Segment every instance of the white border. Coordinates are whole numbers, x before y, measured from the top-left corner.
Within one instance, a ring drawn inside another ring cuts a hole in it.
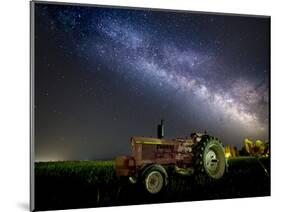
[[[1,24],[0,43],[1,60],[0,93],[1,100],[0,117],[0,138],[1,150],[0,159],[1,163],[0,194],[0,211],[27,211],[29,202],[29,104],[30,100],[29,95],[29,2],[20,0],[9,1],[1,2],[0,22]],[[171,1],[159,0],[144,0],[140,1],[132,0],[69,0],[67,2],[140,7],[144,7],[170,9],[177,9],[216,12],[246,14],[269,15],[271,16],[271,87],[272,95],[271,103],[272,107],[271,114],[272,124],[271,128],[272,160],[272,196],[263,198],[253,198],[177,203],[154,205],[131,206],[115,208],[116,207],[93,209],[69,210],[70,211],[111,211],[115,210],[130,211],[156,210],[167,211],[175,210],[204,211],[266,211],[271,209],[280,208],[279,200],[281,200],[281,185],[280,187],[281,176],[280,172],[281,144],[279,132],[281,119],[280,115],[281,105],[280,97],[281,83],[280,71],[281,71],[280,59],[281,35],[281,7],[277,0],[232,0],[195,0],[191,1],[175,0]]]

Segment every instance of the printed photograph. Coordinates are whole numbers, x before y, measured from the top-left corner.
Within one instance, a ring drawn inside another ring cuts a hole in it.
[[[132,205],[266,196],[270,195],[270,16],[225,14],[140,8],[55,3],[31,2],[31,12],[34,24],[33,43],[34,66],[33,75],[34,101],[33,110],[34,142],[34,196],[35,210],[51,210]]]

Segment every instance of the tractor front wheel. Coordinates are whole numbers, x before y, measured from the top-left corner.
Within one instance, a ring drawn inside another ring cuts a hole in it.
[[[145,190],[151,194],[157,194],[161,192],[163,190],[167,183],[167,177],[168,177],[167,173],[163,167],[159,165],[152,165],[145,169],[143,173],[143,181],[145,189]]]

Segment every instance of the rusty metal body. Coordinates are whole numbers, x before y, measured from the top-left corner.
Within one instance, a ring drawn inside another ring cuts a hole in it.
[[[186,139],[175,139],[169,140],[156,138],[144,137],[131,137],[132,152],[132,156],[122,156],[116,158],[116,172],[117,176],[128,176],[137,177],[141,171],[147,166],[154,164],[158,164],[164,166],[174,165],[177,170],[188,169],[193,170],[193,153],[192,148],[197,141],[198,136],[193,136],[192,138]]]

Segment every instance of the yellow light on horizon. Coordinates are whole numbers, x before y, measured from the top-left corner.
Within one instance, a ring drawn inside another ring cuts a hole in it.
[[[225,155],[226,158],[229,158],[231,156],[230,152],[226,152]]]

